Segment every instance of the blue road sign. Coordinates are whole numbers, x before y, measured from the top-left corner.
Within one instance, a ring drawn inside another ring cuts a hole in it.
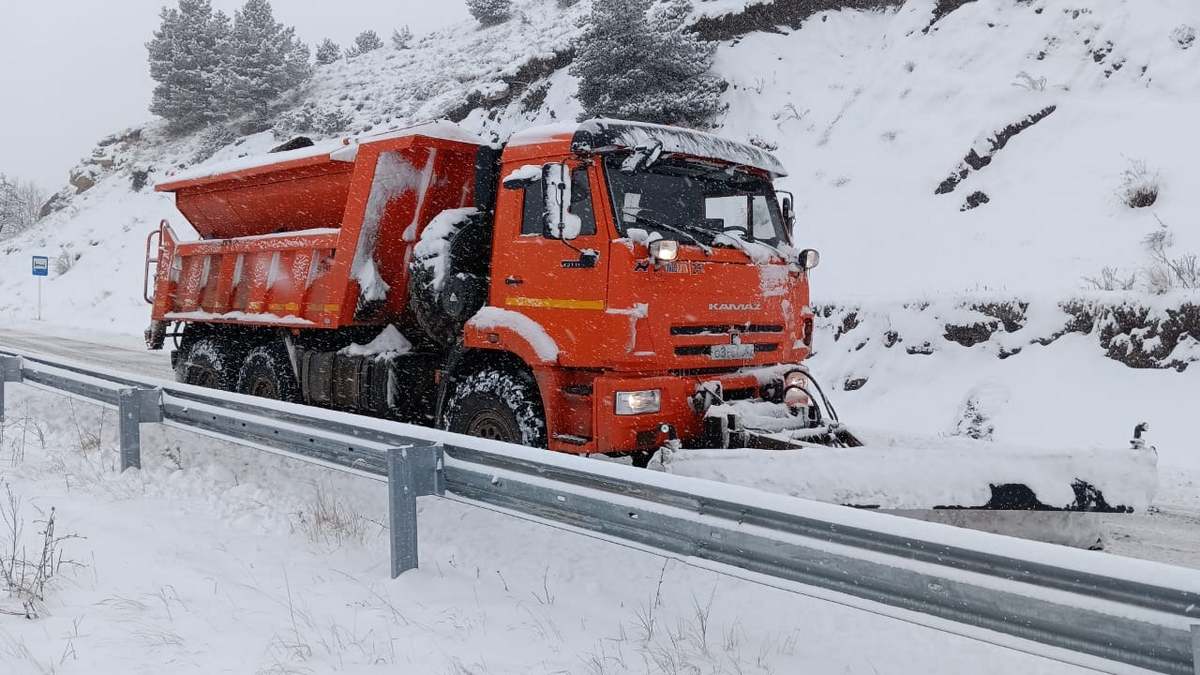
[[[47,277],[49,272],[49,261],[48,257],[42,256],[33,256],[32,261],[32,272],[33,276],[42,277]]]

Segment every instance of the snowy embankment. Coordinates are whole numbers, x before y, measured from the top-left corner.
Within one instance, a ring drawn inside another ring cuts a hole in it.
[[[1200,297],[1183,296],[1154,300],[1134,298],[1138,321],[1123,323],[1124,302],[1102,295],[1062,304],[1033,302],[1024,308],[998,301],[988,307],[1016,309],[1002,321],[951,302],[831,310],[820,322],[812,368],[832,388],[843,420],[897,434],[936,434],[961,436],[1023,446],[1055,448],[1124,448],[1138,422],[1150,423],[1149,441],[1158,448],[1160,466],[1200,471],[1200,448],[1196,441],[1194,411],[1200,378],[1194,335],[1200,327],[1192,323],[1191,333],[1171,346],[1156,336],[1168,332],[1179,307],[1200,305]]]
[[[1068,673],[1066,665],[693,567],[687,561],[662,557],[444,500],[420,501],[421,569],[388,582],[383,484],[155,427],[146,427],[143,471],[117,475],[113,413],[13,386],[2,444],[0,479],[17,504],[22,558],[41,549],[41,524],[53,510],[62,561],[38,598],[0,594],[0,625],[0,659],[6,673],[78,672],[158,670],[168,663],[172,673],[251,672],[357,672],[488,673],[877,672],[900,659],[925,673],[960,673],[983,659],[1006,671]],[[13,531],[0,529],[6,552]]]
[[[1063,300],[1108,265],[1130,275],[1148,262],[1142,239],[1165,228],[1174,236],[1174,255],[1200,254],[1200,194],[1194,158],[1194,120],[1200,117],[1200,6],[1190,0],[994,1],[967,3],[930,26],[934,0],[913,0],[885,12],[824,12],[794,31],[752,33],[718,50],[716,68],[730,80],[729,109],[720,132],[774,148],[793,174],[784,182],[797,193],[800,243],[821,249],[826,259],[815,280],[817,302],[912,301],[942,294],[1003,293],[1029,300]],[[1130,209],[1122,195],[1130,180],[1150,182],[1160,189],[1151,207]],[[936,194],[974,148],[988,164],[968,172],[948,193]],[[1054,111],[1011,136],[1011,129],[1050,108]],[[976,192],[986,195],[986,202],[963,211]]]

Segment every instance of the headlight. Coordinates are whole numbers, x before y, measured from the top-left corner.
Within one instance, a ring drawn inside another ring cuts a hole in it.
[[[677,259],[679,243],[673,240],[668,240],[660,239],[650,243],[649,247],[649,251],[651,258],[658,262],[670,262]]]
[[[785,375],[784,382],[784,403],[792,408],[802,408],[811,405],[811,399],[805,392],[809,390],[810,383],[809,379],[805,373],[801,371],[791,371]]]
[[[659,412],[661,408],[661,390],[651,390],[627,392],[617,392],[616,396],[615,411],[616,415],[625,416],[638,415]]]
[[[797,370],[787,373],[784,379],[784,384],[785,388],[796,386],[807,388],[809,380],[805,373]]]

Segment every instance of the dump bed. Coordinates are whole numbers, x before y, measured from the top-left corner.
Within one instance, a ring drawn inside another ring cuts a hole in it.
[[[201,237],[201,241],[180,243],[164,224],[155,283],[153,319],[160,321],[199,321],[299,327],[337,328],[349,325],[383,323],[398,318],[405,308],[408,252],[427,223],[445,209],[476,205],[476,199],[495,184],[486,155],[495,151],[454,125],[437,123],[372,137],[240,159],[175,176],[155,189],[175,194],[177,206]]]

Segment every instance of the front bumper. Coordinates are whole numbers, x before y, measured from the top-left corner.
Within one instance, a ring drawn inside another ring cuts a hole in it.
[[[763,407],[778,406],[773,416],[790,428],[801,429],[813,426],[807,413],[792,416],[782,402],[784,377],[788,372],[807,369],[797,363],[750,369],[728,374],[687,376],[626,376],[614,374],[601,376],[593,383],[595,452],[606,453],[653,450],[664,444],[672,434],[663,428],[666,424],[685,447],[713,447],[712,426],[706,419],[710,410],[722,402],[743,402]],[[631,416],[618,416],[615,411],[617,392],[646,390],[657,389],[661,391],[661,407],[658,412]],[[705,391],[719,391],[719,397],[706,396]]]

